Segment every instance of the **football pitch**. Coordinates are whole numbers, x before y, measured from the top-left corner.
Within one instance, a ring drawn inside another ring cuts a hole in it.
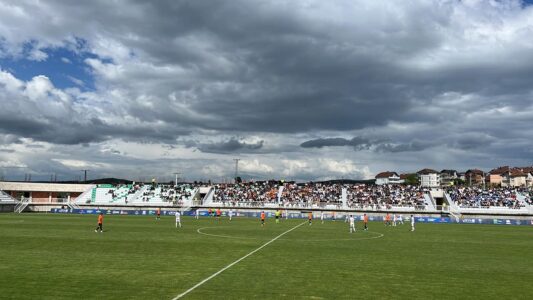
[[[394,299],[452,299],[531,299],[533,292],[533,228],[525,226],[437,224],[417,224],[415,232],[409,232],[410,224],[386,228],[382,223],[370,222],[368,232],[361,231],[361,221],[357,225],[358,232],[350,234],[344,221],[314,221],[310,227],[305,219],[289,219],[277,224],[270,218],[262,228],[258,219],[249,218],[217,219],[204,217],[199,220],[182,217],[183,228],[175,229],[174,217],[163,217],[158,222],[151,216],[104,216],[104,233],[94,233],[97,215],[11,214],[0,214],[0,299],[172,299],[186,292],[182,299],[359,299]]]

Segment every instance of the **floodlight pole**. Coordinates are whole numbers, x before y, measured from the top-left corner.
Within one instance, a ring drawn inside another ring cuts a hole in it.
[[[235,164],[235,174],[234,178],[235,182],[236,182],[238,175],[238,166],[240,159],[236,158],[235,160],[234,158]]]
[[[179,185],[178,184],[178,175],[182,174],[180,172],[176,172],[174,173],[175,177],[175,186]]]
[[[84,182],[88,181],[87,180],[87,172],[90,170],[87,169],[83,169],[85,170],[80,170],[84,172]]]

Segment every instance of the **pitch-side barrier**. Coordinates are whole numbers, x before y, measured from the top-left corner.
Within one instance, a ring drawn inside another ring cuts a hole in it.
[[[533,226],[533,218],[529,217],[509,219],[505,218],[492,218],[488,217],[484,218],[480,217],[473,218],[463,217],[457,220],[447,217],[436,217],[418,215],[414,216],[416,223],[431,223],[450,224],[454,223],[469,224],[515,225],[526,225]],[[102,213],[106,215],[125,215],[152,216],[156,216],[156,210],[148,210],[144,209],[136,210],[91,209],[66,209],[52,208],[50,212],[53,213],[86,214],[97,214]],[[281,218],[300,219],[308,218],[308,211],[291,211],[287,213],[284,210]],[[242,217],[259,218],[261,211],[233,211],[233,217]],[[183,216],[196,216],[197,213],[202,217],[213,217],[213,214],[209,215],[209,210],[200,209],[202,210],[192,210],[183,212]],[[326,220],[333,220],[341,222],[345,221],[346,213],[333,215],[326,212],[323,217]],[[384,213],[383,215],[369,215],[369,220],[383,222],[385,217]],[[161,215],[167,215],[171,216],[175,214],[176,210],[161,210]],[[409,215],[401,215],[401,220],[406,224],[410,221]],[[274,218],[276,214],[272,211],[265,212],[267,218]],[[355,213],[354,215],[358,220],[362,220],[363,213]],[[314,219],[320,219],[320,213],[314,212]],[[226,210],[221,213],[222,217],[226,217],[228,213]],[[397,223],[400,223],[400,215],[398,215]]]

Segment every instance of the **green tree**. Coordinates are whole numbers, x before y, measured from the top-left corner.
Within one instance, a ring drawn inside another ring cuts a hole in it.
[[[405,179],[405,184],[412,185],[418,185],[419,183],[419,179],[417,175],[418,174],[412,173],[414,174],[408,174],[406,178]]]

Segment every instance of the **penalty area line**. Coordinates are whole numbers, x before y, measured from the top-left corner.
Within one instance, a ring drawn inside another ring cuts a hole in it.
[[[308,221],[301,223],[290,229],[273,238],[273,239],[269,241],[242,257],[231,263],[210,276],[201,281],[195,285],[184,292],[178,295],[174,298],[172,300],[180,299],[181,298],[202,285],[213,278],[217,276],[224,271],[248,257],[270,244],[278,239],[284,235],[288,233],[305,224]]]

